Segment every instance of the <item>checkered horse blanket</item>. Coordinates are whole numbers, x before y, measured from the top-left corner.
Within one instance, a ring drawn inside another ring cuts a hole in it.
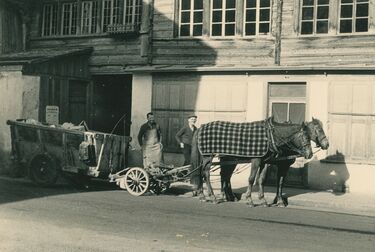
[[[215,121],[202,125],[198,132],[198,148],[203,155],[214,154],[219,154],[243,157],[262,157],[267,153],[269,146],[268,136],[266,124],[266,121],[259,121],[247,123],[238,123],[223,121]]]

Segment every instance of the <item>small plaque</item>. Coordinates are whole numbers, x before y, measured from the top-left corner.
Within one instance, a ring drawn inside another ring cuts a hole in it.
[[[59,124],[59,107],[57,106],[46,106],[46,121],[48,124],[52,124],[57,125]]]

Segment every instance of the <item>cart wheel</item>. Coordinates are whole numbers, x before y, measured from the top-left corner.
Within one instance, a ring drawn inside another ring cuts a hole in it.
[[[39,155],[35,157],[34,157],[30,165],[30,176],[33,181],[37,184],[43,186],[50,186],[55,184],[59,175],[58,167],[57,166],[53,160],[53,159],[48,156],[44,155]]]
[[[129,193],[135,196],[140,196],[147,192],[149,188],[150,181],[148,173],[143,169],[141,168],[136,167],[129,169],[129,170],[125,175],[125,186],[126,188]]]

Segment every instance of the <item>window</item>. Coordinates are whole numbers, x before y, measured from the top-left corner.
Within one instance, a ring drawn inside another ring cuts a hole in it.
[[[250,36],[269,35],[271,28],[271,18],[272,0],[213,0],[209,1],[199,0],[178,0],[178,29],[177,33],[179,37],[195,37],[210,36],[215,38],[241,36],[245,37]]]
[[[368,32],[369,21],[369,0],[341,0],[340,3],[340,30],[339,28],[340,33]]]
[[[302,35],[315,34],[328,34],[329,6],[329,0],[303,0],[302,4],[301,13],[301,17],[300,32]]]
[[[62,6],[62,34],[65,35],[72,35],[76,34],[77,30],[77,3],[63,3]]]
[[[142,0],[84,0],[82,1],[67,1],[60,4],[47,4],[43,5],[43,10],[41,36],[51,36],[60,35],[67,36],[83,34],[92,34],[104,32],[109,32],[109,26],[111,26],[111,31],[118,32],[135,32],[141,22],[142,6]]]
[[[179,36],[181,37],[202,36],[203,28],[203,0],[180,0],[180,12],[179,19],[180,17],[179,28]]]
[[[141,23],[142,5],[142,0],[126,0],[124,10],[124,22],[122,22],[126,25],[138,25]]]
[[[107,27],[108,25],[119,24],[120,18],[120,9],[119,0],[104,0],[103,3],[103,15],[102,13],[103,21],[103,31],[107,32]]]
[[[301,123],[305,121],[306,99],[306,83],[270,83],[269,86],[269,114],[273,116],[276,122],[284,122]]]
[[[43,6],[43,13],[42,32],[42,36],[52,36],[57,34],[57,4],[47,4]]]
[[[211,36],[235,36],[236,18],[236,0],[212,0],[211,3],[212,7],[211,18]]]
[[[96,33],[98,30],[97,24],[98,22],[98,2],[94,1],[83,1],[82,4],[81,25],[81,33],[83,34],[87,34]]]
[[[245,22],[244,33],[245,36],[266,35],[270,33],[271,4],[271,0],[245,0],[245,11],[244,18]]]

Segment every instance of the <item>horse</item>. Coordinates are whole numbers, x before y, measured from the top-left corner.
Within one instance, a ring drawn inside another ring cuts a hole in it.
[[[251,198],[252,188],[258,173],[259,192],[258,196],[261,201],[263,206],[269,206],[264,197],[264,182],[266,178],[267,168],[266,164],[275,164],[277,167],[277,190],[273,205],[282,206],[287,206],[287,199],[282,196],[282,190],[289,167],[295,162],[296,157],[302,156],[306,159],[310,159],[313,155],[310,140],[316,143],[316,146],[325,150],[329,148],[329,143],[323,129],[322,124],[318,119],[312,118],[311,122],[299,124],[281,123],[275,123],[272,118],[265,120],[265,124],[269,129],[268,140],[270,147],[265,155],[260,157],[240,157],[229,155],[220,155],[221,194],[225,201],[234,201],[235,198],[231,188],[230,179],[237,164],[242,163],[251,163],[251,172],[248,181],[248,186],[246,194],[247,204],[251,207],[255,206]],[[195,186],[196,192],[199,193],[201,201],[206,199],[203,193],[203,179],[205,179],[209,197],[213,197],[213,202],[218,202],[213,192],[210,180],[210,170],[214,153],[210,155],[201,153],[198,147],[200,143],[198,137],[200,133],[200,129],[193,135],[192,152],[192,169],[196,171],[192,173],[192,182]],[[252,139],[247,140],[252,142]]]

